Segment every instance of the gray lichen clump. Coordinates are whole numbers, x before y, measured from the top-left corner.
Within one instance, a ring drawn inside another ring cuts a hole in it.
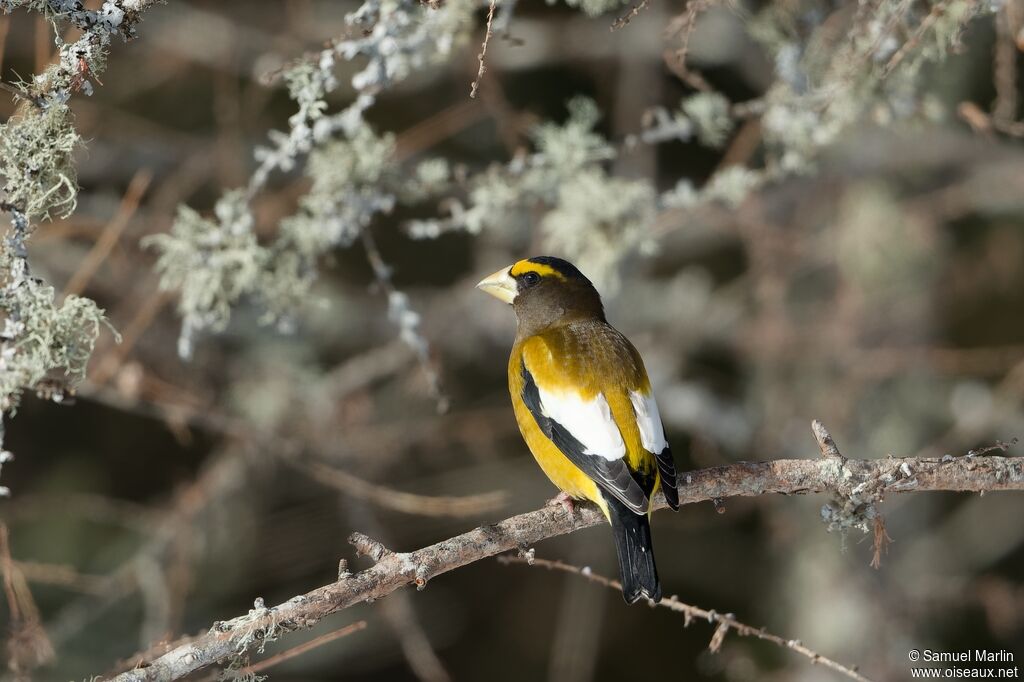
[[[18,114],[0,126],[0,175],[3,179],[4,202],[18,209],[30,221],[54,217],[63,218],[73,212],[77,195],[77,181],[72,155],[81,140],[71,124],[71,115],[67,105],[57,103],[42,109],[29,105],[23,106]]]
[[[61,382],[51,387],[46,385],[47,379],[59,377],[73,382],[82,379],[100,327],[104,320],[103,311],[91,300],[78,296],[68,296],[60,306],[56,306],[54,288],[29,276],[24,260],[13,255],[9,248],[0,249],[0,314],[4,323],[0,333],[0,410],[6,413],[16,408],[19,394],[23,387],[38,390],[57,400],[62,399]]]
[[[180,291],[179,308],[187,330],[203,328],[219,331],[225,327],[230,317],[231,308],[244,294],[253,291],[269,254],[258,244],[251,228],[252,218],[241,192],[230,192],[218,201],[213,219],[207,219],[186,206],[180,207],[171,233],[152,237],[143,243],[158,248],[162,254],[157,266],[165,284]],[[178,347],[182,356],[191,355],[191,347]],[[182,339],[192,338],[183,333]]]

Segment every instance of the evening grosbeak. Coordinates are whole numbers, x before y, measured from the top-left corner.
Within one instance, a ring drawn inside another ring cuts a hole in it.
[[[508,367],[508,381],[516,419],[525,441],[543,471],[568,499],[589,499],[599,506],[612,526],[618,556],[624,599],[631,604],[643,597],[657,601],[662,597],[652,549],[649,519],[654,493],[660,486],[671,509],[678,510],[675,466],[643,362],[634,346],[606,321],[600,295],[590,281],[571,263],[554,257],[537,257],[516,262],[479,282],[478,288],[513,306],[519,324]]]

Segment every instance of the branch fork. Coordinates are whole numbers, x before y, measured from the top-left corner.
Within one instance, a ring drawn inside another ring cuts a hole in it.
[[[379,541],[359,532],[354,532],[348,537],[348,542],[354,546],[358,556],[366,556],[372,559],[378,565],[384,562],[390,562],[396,565],[398,571],[402,574],[411,572],[411,576],[408,582],[416,586],[417,591],[422,591],[430,578],[431,574],[427,566],[417,563],[411,553],[397,553],[389,549]],[[344,563],[344,574],[339,564],[339,582],[351,576],[347,571],[347,562]]]

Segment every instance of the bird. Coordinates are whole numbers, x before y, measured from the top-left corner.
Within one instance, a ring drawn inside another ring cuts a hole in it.
[[[655,491],[660,487],[669,506],[676,511],[679,505],[675,465],[642,357],[628,339],[607,322],[600,294],[590,280],[574,265],[558,257],[542,256],[520,260],[479,281],[478,288],[513,307],[517,320],[517,330],[508,365],[508,386],[520,432],[541,469],[561,492],[552,502],[561,501],[572,514],[572,500],[590,500],[598,506],[611,525],[618,558],[623,596],[629,605],[643,598],[658,602],[662,594],[654,558],[649,520]]]

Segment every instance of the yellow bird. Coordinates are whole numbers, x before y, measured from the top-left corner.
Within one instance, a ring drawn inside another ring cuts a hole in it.
[[[524,439],[544,473],[562,492],[562,500],[587,499],[597,504],[611,523],[616,545],[624,598],[630,604],[644,597],[657,601],[662,596],[653,554],[649,520],[654,492],[660,487],[673,511],[679,509],[675,467],[643,361],[633,345],[606,321],[600,295],[590,281],[571,263],[554,257],[537,257],[519,261],[484,279],[476,286],[512,306],[519,324],[508,367],[508,381],[516,419]]]

